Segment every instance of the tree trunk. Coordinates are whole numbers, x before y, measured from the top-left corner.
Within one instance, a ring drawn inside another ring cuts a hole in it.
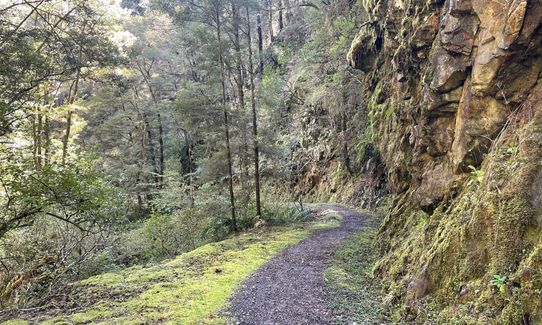
[[[260,76],[263,75],[264,64],[263,61],[263,39],[261,21],[260,13],[258,11],[257,16],[257,26],[258,42],[258,46],[259,66],[259,70]]]
[[[272,0],[266,0],[267,3],[268,19],[269,38],[269,42],[272,43],[274,38],[273,27],[273,11]]]
[[[152,64],[148,71],[144,69],[138,64],[137,64],[141,74],[148,89],[151,95],[152,101],[157,114],[158,126],[159,155],[158,159],[159,163],[157,170],[155,167],[155,169],[158,174],[156,178],[158,180],[157,185],[159,188],[163,188],[163,177],[165,170],[164,146],[163,135],[163,125],[160,110],[159,104],[154,90],[150,82],[150,69],[152,68]]]
[[[152,132],[147,118],[143,112],[142,117],[144,122],[144,126],[147,136],[147,145],[148,145],[147,149],[149,153],[149,161],[152,167],[153,171],[153,179],[155,183],[155,184],[159,185],[160,183],[159,175],[160,175],[158,168],[156,164],[156,159],[157,161],[154,145],[152,139]]]
[[[140,207],[143,212],[143,202],[147,203],[148,196],[145,194],[148,192],[147,185],[141,186],[141,182],[147,183],[146,178],[147,178],[147,174],[145,166],[145,162],[149,160],[147,153],[148,149],[145,143],[145,127],[142,128],[140,135],[140,158],[138,161],[138,165],[139,169],[137,181],[138,198],[141,197]],[[139,118],[143,119],[141,114]]]
[[[73,108],[71,107],[75,101],[76,95],[77,95],[80,77],[81,67],[78,67],[77,70],[76,77],[71,87],[70,87],[67,104],[68,104],[68,111],[66,121],[66,125],[65,134],[63,139],[62,156],[62,164],[66,164],[65,163],[67,156],[68,150],[69,140],[71,132],[72,119],[73,115]],[[79,64],[81,59],[81,51],[79,57]]]
[[[143,153],[147,152],[148,156],[144,157],[143,161],[147,160],[151,167],[152,167],[153,173],[152,179],[156,185],[159,184],[159,177],[158,179],[159,172],[156,163],[157,158],[155,152],[156,152],[154,147],[151,127],[146,115],[145,112],[141,111],[136,103],[132,102],[130,103],[136,110],[139,118],[143,125],[141,138],[141,142]],[[134,90],[138,99],[139,95],[135,89]],[[147,144],[145,144],[145,138],[147,138]],[[146,195],[150,199],[150,195]]]
[[[45,166],[50,163],[51,140],[50,133],[50,121],[49,116],[51,105],[46,105],[48,106],[44,106],[43,120],[42,124],[43,132],[43,137],[42,141],[43,149],[43,157],[42,162]],[[44,96],[44,103],[46,104],[50,102],[49,94],[48,91],[49,91],[48,87],[45,87]]]
[[[43,117],[41,112],[39,112],[37,116],[36,138],[35,144],[37,153],[36,158],[37,156],[37,167],[42,167],[42,139],[43,121]]]
[[[234,43],[236,72],[236,76],[235,80],[237,88],[237,93],[239,108],[240,113],[241,111],[241,127],[243,146],[240,154],[241,170],[241,184],[244,190],[246,187],[246,181],[248,178],[249,173],[248,158],[249,147],[248,143],[246,126],[247,124],[245,113],[244,85],[245,81],[243,76],[240,34],[240,14],[239,9],[233,1],[231,4],[233,20],[232,21],[234,37]]]
[[[225,73],[221,33],[221,29],[220,10],[218,6],[216,8],[216,28],[217,40],[219,44],[219,59],[222,94],[222,102],[224,118],[225,134],[225,141],[227,156],[229,179],[230,206],[231,210],[231,216],[232,230],[237,232],[236,212],[235,205],[235,198],[233,186],[233,168],[230,141],[228,112],[226,102],[226,88]]]
[[[44,162],[45,164],[49,164],[51,160],[51,146],[50,125],[49,112],[48,110],[45,114],[44,127]]]
[[[144,194],[140,190],[142,179],[143,163],[145,160],[145,154],[144,139],[143,134],[140,139],[136,139],[138,132],[128,132],[130,147],[131,150],[130,155],[134,157],[138,168],[136,176],[135,194],[137,199],[138,205],[138,209],[139,213],[144,214],[145,210],[144,206],[145,200]],[[121,107],[122,111],[126,113],[125,102],[121,102]],[[139,145],[138,140],[141,144],[140,153],[137,149]],[[139,122],[135,126],[135,131],[137,131]],[[137,158],[139,153],[139,159]]]
[[[30,116],[32,132],[33,144],[32,150],[33,152],[33,158],[35,166],[38,166],[38,136],[37,129],[36,114],[32,113]]]
[[[251,94],[252,123],[252,128],[254,157],[255,177],[255,185],[256,207],[257,214],[261,219],[262,215],[261,209],[260,186],[259,158],[259,142],[258,138],[257,117],[255,97],[254,69],[253,63],[251,29],[250,16],[248,7],[245,7],[246,11],[247,25],[247,36],[249,59],[250,88]]]
[[[67,114],[65,134],[63,139],[62,160],[62,164],[65,164],[68,149],[69,139],[71,131],[71,128],[73,113],[72,109],[70,108]]]
[[[163,126],[160,112],[158,111],[157,113],[159,138],[159,174],[158,179],[159,177],[159,187],[162,188],[164,183],[165,162],[164,153],[163,129]]]
[[[190,208],[194,208],[195,204],[194,188],[193,183],[193,151],[191,143],[188,148],[189,169],[189,190]]]
[[[279,32],[283,30],[284,26],[283,13],[283,5],[282,0],[278,0],[278,18]]]
[[[189,192],[190,208],[194,208],[195,204],[194,190],[193,179],[193,167],[194,169],[193,160],[193,145],[192,140],[189,134],[186,130],[181,128],[182,133],[183,131],[183,136],[185,140],[185,147],[187,148],[186,152],[188,160]],[[181,155],[180,164],[180,170],[182,176],[185,169],[182,161],[182,157]]]
[[[284,12],[284,25],[290,25],[291,21],[292,23],[293,11],[293,7],[290,1],[291,0],[282,0],[284,5],[283,4]]]

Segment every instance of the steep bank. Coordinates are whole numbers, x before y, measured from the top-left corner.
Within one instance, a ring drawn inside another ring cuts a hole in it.
[[[491,1],[484,0],[410,1],[384,0],[363,2],[369,19],[361,28],[352,44],[348,57],[350,64],[363,72],[359,95],[367,105],[372,136],[385,166],[388,188],[396,197],[380,231],[377,247],[382,258],[374,271],[387,281],[391,292],[389,300],[399,307],[396,317],[421,322],[428,319],[457,320],[501,324],[537,324],[542,322],[542,117],[540,75],[542,61],[542,2],[519,0]]]

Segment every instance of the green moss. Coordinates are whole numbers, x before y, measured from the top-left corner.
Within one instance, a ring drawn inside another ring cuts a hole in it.
[[[351,324],[355,322],[361,324],[374,323],[381,319],[383,310],[381,302],[380,289],[378,281],[373,278],[372,273],[374,258],[372,247],[376,232],[374,227],[367,226],[360,229],[337,250],[333,253],[333,263],[325,270],[324,279],[329,286],[334,289],[336,293],[333,297],[332,303],[332,307],[341,311],[334,321],[337,324]]]
[[[155,321],[161,318],[171,319],[186,324],[191,324],[204,319],[207,324],[222,320],[217,315],[218,311],[225,306],[227,299],[232,293],[237,284],[270,258],[290,244],[298,241],[306,236],[306,231],[299,230],[276,234],[269,240],[248,245],[240,250],[225,251],[218,262],[210,262],[201,274],[188,277],[174,283],[158,283],[143,293],[136,299],[129,301],[126,305],[127,309],[137,315],[144,312],[143,321]]]
[[[74,314],[70,317],[72,321],[76,324],[82,324],[87,323],[112,316],[113,312],[112,310],[109,310],[105,308],[101,308],[97,309],[93,309],[83,312]]]
[[[92,285],[113,286],[118,284],[118,283],[123,281],[123,278],[121,274],[113,273],[106,273],[104,274],[95,276],[85,280],[79,282],[79,285]]]
[[[390,211],[379,234],[378,247],[382,255],[375,267],[376,273],[384,279],[387,291],[396,299],[393,313],[395,321],[415,319],[416,323],[459,324],[519,324],[528,319],[531,324],[542,323],[542,275],[540,262],[541,232],[535,221],[540,213],[532,203],[533,180],[539,179],[540,171],[540,131],[528,131],[529,137],[508,136],[509,140],[498,143],[486,157],[479,169],[472,169],[471,178],[465,177],[463,182],[456,183],[457,196],[445,200],[430,214],[421,213],[412,202],[412,197],[409,193],[401,194],[401,198]],[[491,277],[497,274],[506,275],[509,279],[498,289],[491,285]],[[415,283],[424,283],[427,289],[418,297]],[[517,147],[516,143],[526,143],[532,138],[539,142]]]
[[[387,105],[384,112],[384,115],[386,119],[387,120],[391,119],[392,116],[395,111],[396,111],[397,107],[394,103],[391,103]]]
[[[154,323],[185,324],[223,324],[227,322],[220,313],[227,305],[228,298],[242,281],[264,263],[288,246],[294,244],[307,237],[313,230],[334,227],[340,225],[340,218],[335,213],[330,213],[317,222],[301,225],[294,225],[287,227],[276,227],[236,236],[221,242],[209,244],[187,253],[183,254],[172,260],[156,265],[131,267],[119,272],[103,274],[72,284],[77,290],[77,297],[87,300],[97,296],[104,301],[74,314],[62,315],[46,319],[40,317],[39,322],[45,324],[116,323],[129,324]],[[3,323],[10,325],[28,324],[25,320]]]

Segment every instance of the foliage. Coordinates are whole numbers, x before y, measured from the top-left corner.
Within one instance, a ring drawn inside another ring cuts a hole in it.
[[[45,166],[40,169],[33,169],[23,161],[18,164],[2,165],[1,182],[6,196],[0,199],[0,209],[2,236],[0,236],[0,254],[3,268],[0,272],[0,282],[5,289],[2,293],[2,300],[8,299],[14,290],[23,288],[27,293],[38,294],[50,284],[62,279],[72,277],[92,265],[98,247],[107,243],[112,230],[125,222],[130,210],[123,193],[109,184],[102,175],[96,172],[92,164],[86,161],[74,162],[64,165],[53,165]]]
[[[285,12],[283,29],[276,24],[277,15],[260,15],[266,5],[255,1],[150,1],[64,0],[26,1],[6,0],[0,6],[0,110],[0,254],[3,269],[0,274],[0,303],[27,305],[56,284],[130,266],[170,258],[210,242],[226,239],[232,232],[252,229],[262,217],[268,225],[284,225],[305,220],[309,214],[290,202],[298,201],[303,190],[296,186],[305,167],[312,162],[341,156],[348,173],[361,169],[347,143],[353,138],[353,126],[364,118],[357,96],[357,76],[343,62],[348,46],[361,21],[358,3],[342,0],[327,4],[325,9],[301,5]],[[261,188],[262,206],[256,204],[256,188]],[[94,315],[110,317],[98,309]],[[79,321],[87,321],[87,315],[79,315]],[[256,144],[259,155],[256,172]]]
[[[116,49],[108,39],[105,17],[112,18],[102,12],[100,4],[95,1],[41,1],[34,6],[29,3],[9,0],[2,3],[7,9],[0,11],[0,58],[3,62],[0,73],[0,136],[14,131],[19,121],[34,105],[39,105],[43,92],[42,86],[50,82],[67,83],[75,78],[78,70],[83,68],[88,69],[116,64],[114,53]]]
[[[468,182],[467,185],[476,184],[480,184],[483,182],[484,178],[484,174],[483,170],[477,168],[471,165],[468,166],[468,167],[471,171],[471,178]]]
[[[70,163],[63,165],[48,165],[37,169],[23,160],[6,165],[2,165],[0,182],[3,186],[5,195],[2,199],[0,230],[0,236],[13,229],[31,226],[36,218],[40,216],[46,216],[63,221],[74,226],[82,231],[88,230],[100,224],[117,222],[124,212],[123,205],[118,203],[123,199],[122,194],[118,192],[111,186],[96,172],[91,163],[85,161]]]
[[[506,289],[506,284],[508,280],[508,277],[506,276],[501,275],[497,274],[494,274],[491,279],[490,282],[490,284],[498,289],[499,291],[504,292]]]
[[[39,317],[39,322],[76,322],[80,321],[98,323],[124,323],[129,321],[146,322],[167,322],[189,324],[199,323],[212,324],[223,324],[225,320],[219,312],[226,306],[228,297],[242,281],[261,265],[288,246],[294,244],[307,237],[312,230],[338,226],[325,220],[310,224],[304,230],[296,226],[271,228],[261,231],[255,231],[230,238],[221,242],[208,244],[163,263],[149,266],[136,266],[113,273],[106,273],[72,284],[76,289],[76,297],[82,297],[81,302],[87,301],[86,297],[98,294],[103,299],[112,298],[105,304],[82,304],[82,308],[75,314],[59,314],[52,317]],[[113,296],[123,296],[124,300],[114,301]]]

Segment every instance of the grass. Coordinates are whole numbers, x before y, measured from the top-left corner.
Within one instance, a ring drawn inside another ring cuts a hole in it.
[[[368,324],[379,323],[384,312],[381,301],[379,281],[372,278],[372,269],[375,258],[372,253],[372,247],[377,231],[373,226],[364,226],[357,231],[353,236],[347,239],[341,247],[334,252],[332,264],[328,268],[323,276],[326,282],[335,292],[331,303],[333,308],[340,311],[336,317],[334,324]]]
[[[243,234],[217,243],[208,244],[164,263],[150,266],[136,266],[114,273],[107,273],[71,284],[75,292],[69,296],[78,301],[80,307],[75,310],[69,310],[49,312],[50,316],[42,316],[32,319],[32,323],[49,324],[137,324],[154,323],[177,324],[223,324],[227,322],[226,316],[222,311],[227,307],[228,299],[241,282],[259,267],[288,246],[298,243],[316,229],[336,227],[340,224],[340,219],[335,214],[310,223],[270,228]],[[1,324],[5,325],[22,325],[29,323],[24,320],[12,320]]]

